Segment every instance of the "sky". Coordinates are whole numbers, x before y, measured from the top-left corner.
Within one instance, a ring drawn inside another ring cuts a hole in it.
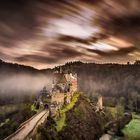
[[[140,58],[140,52],[139,48],[140,42],[140,0],[1,0],[0,3],[0,59],[4,60],[4,61],[22,64],[32,66],[38,69],[49,68],[71,61],[96,62],[99,63],[113,62],[120,63],[132,62]]]

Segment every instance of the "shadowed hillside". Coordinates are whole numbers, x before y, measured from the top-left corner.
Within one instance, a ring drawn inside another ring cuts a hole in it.
[[[71,109],[67,111],[65,115],[61,114],[59,117],[62,119],[59,119],[59,124],[58,121],[56,118],[48,117],[48,119],[45,124],[43,124],[38,128],[37,133],[33,138],[35,140],[78,140],[99,140],[99,139],[103,132],[103,127],[108,120],[108,117],[103,115],[104,114],[95,113],[95,111],[89,99],[86,97],[82,95],[80,95],[77,102],[75,104]],[[61,129],[57,129],[57,128],[61,126]]]
[[[43,87],[44,86],[48,86],[47,88],[49,88],[49,85],[51,86],[51,82],[50,84],[51,78],[50,77],[51,71],[50,69],[44,70],[38,70],[32,67],[28,66],[11,63],[3,62],[5,61],[0,60],[0,105],[18,103],[16,102],[30,101],[30,97],[28,97],[38,93]]]

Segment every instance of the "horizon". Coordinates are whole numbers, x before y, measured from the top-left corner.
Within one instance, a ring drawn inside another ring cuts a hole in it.
[[[84,64],[94,64],[103,65],[110,64],[114,65],[112,64],[123,65],[128,65],[129,62],[129,65],[134,65],[136,61],[140,61],[140,60],[136,60],[132,62],[132,60],[130,63],[130,61],[122,63],[112,62],[104,62],[100,63],[96,62],[85,62],[78,60],[80,61],[69,61],[63,64],[56,65],[52,67],[47,67],[40,69],[37,68],[32,66],[18,63],[11,62],[5,61],[1,59],[0,59],[2,62],[7,63],[14,64],[12,65],[17,64],[23,66],[27,67],[25,66],[33,68],[37,70],[53,69],[56,67],[60,67],[64,66],[68,63],[73,63],[80,62]]]

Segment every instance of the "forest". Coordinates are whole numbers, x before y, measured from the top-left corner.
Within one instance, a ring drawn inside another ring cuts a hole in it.
[[[16,130],[20,124],[29,118],[37,112],[31,111],[31,106],[40,91],[44,85],[48,85],[47,86],[48,91],[50,87],[53,73],[62,69],[62,72],[67,73],[71,72],[73,73],[77,73],[78,81],[78,90],[83,94],[89,97],[93,102],[97,99],[99,95],[103,95],[103,105],[110,108],[113,115],[117,116],[119,111],[119,116],[121,116],[124,111],[129,111],[133,112],[140,113],[140,70],[139,72],[140,66],[140,61],[136,61],[135,63],[131,64],[130,63],[124,64],[114,64],[110,63],[104,64],[88,63],[84,63],[79,61],[73,62],[69,62],[64,65],[60,66],[56,66],[55,68],[49,69],[38,70],[34,68],[26,66],[15,64],[7,63],[1,60],[0,63],[0,106],[1,110],[0,115],[0,123],[1,139],[7,136]],[[127,133],[127,129],[123,131]],[[113,111],[117,109],[117,112]],[[131,130],[131,124],[130,127]]]

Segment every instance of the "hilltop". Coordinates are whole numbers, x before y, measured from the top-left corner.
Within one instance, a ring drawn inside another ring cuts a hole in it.
[[[69,109],[64,107],[62,110],[66,110],[66,108],[68,109],[64,114],[60,114],[60,116],[58,116],[62,119],[57,119],[60,121],[58,122],[56,118],[48,118],[48,119],[45,124],[41,125],[38,129],[37,133],[34,137],[33,139],[38,140],[73,140],[71,139],[78,140],[99,140],[99,139],[103,132],[103,127],[104,125],[108,120],[107,116],[104,116],[103,118],[102,114],[98,113],[96,113],[93,106],[88,98],[83,95],[80,95],[72,108]]]
[[[16,63],[14,63],[6,62],[0,59],[0,73],[3,74],[12,74],[16,73],[16,74],[20,73],[37,74],[41,73],[44,74],[42,73],[46,74],[50,74],[51,73],[51,69],[47,69],[41,70],[36,69],[30,66],[23,65]]]
[[[103,118],[97,114],[96,114],[90,103],[88,101],[84,96],[80,96],[78,101],[75,105],[71,110],[67,112],[66,117],[66,125],[59,134],[60,139],[65,140],[65,139],[70,140],[74,139],[75,140],[82,140],[80,139],[87,140],[98,140],[101,135],[103,130],[102,129],[101,119]]]

